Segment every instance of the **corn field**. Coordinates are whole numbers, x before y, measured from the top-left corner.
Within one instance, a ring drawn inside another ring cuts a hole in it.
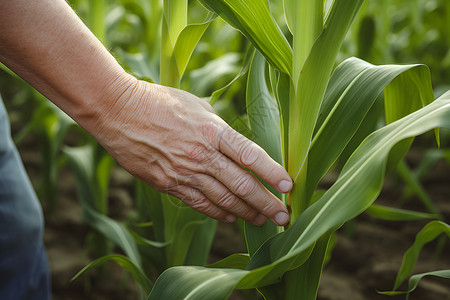
[[[219,116],[235,129],[258,144],[277,162],[284,166],[295,183],[293,190],[285,196],[263,181],[265,186],[289,208],[290,222],[284,227],[268,222],[259,227],[239,219],[233,224],[220,223],[191,209],[178,199],[156,191],[125,172],[101,146],[72,120],[3,65],[0,70],[0,92],[10,114],[14,138],[44,209],[47,226],[46,242],[53,274],[54,299],[93,299],[398,299],[450,299],[450,1],[445,0],[128,0],[69,0],[70,4],[83,21],[129,73],[141,80],[185,90],[209,102]]]

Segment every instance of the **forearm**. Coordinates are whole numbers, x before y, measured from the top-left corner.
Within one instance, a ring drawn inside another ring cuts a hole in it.
[[[282,202],[272,194],[249,172],[238,165],[248,168],[281,192],[287,192],[293,187],[288,173],[258,146],[232,129],[214,113],[212,107],[204,101],[186,92],[140,81],[125,73],[112,56],[83,24],[63,0],[0,0],[0,60],[66,112],[79,124],[89,132],[131,173],[155,188],[179,198],[198,211],[220,220],[234,221],[236,215],[259,226],[267,217],[280,226],[288,223],[288,212]]]
[[[110,103],[130,86],[134,80],[133,76],[127,75],[114,58],[103,46],[87,28],[64,0],[0,0],[0,61],[19,75],[83,126],[87,127],[96,126],[88,121],[95,120]],[[90,132],[94,128],[87,128]]]

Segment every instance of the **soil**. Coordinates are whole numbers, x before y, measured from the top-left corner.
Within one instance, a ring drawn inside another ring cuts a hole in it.
[[[336,241],[330,262],[325,266],[318,294],[318,300],[369,300],[404,299],[404,296],[391,297],[378,294],[377,291],[391,290],[405,251],[412,245],[415,236],[428,221],[395,222],[378,220],[363,214],[341,228],[336,234]],[[47,249],[52,276],[53,296],[54,300],[87,299],[137,299],[137,289],[132,279],[118,266],[113,263],[107,265],[107,275],[93,270],[73,281],[69,280],[92,259],[85,250],[85,245],[89,235],[89,228],[82,219],[81,208],[76,199],[75,180],[70,170],[65,166],[60,172],[57,190],[56,209],[50,213],[43,202],[46,220],[45,243]],[[448,222],[450,218],[450,165],[444,161],[440,161],[422,181],[427,191]],[[111,179],[110,204],[110,215],[122,221],[133,208],[131,176],[118,166],[113,172]],[[211,253],[210,262],[215,261],[228,255],[245,250],[239,229],[235,224],[222,224],[218,226]],[[450,269],[450,244],[447,239],[445,247],[437,254],[437,243],[433,242],[424,248],[414,272],[417,273],[440,269]],[[450,281],[436,278],[424,278],[410,300],[441,300],[450,299]],[[37,184],[40,173],[40,155],[35,146],[37,140],[27,139],[18,146],[33,184]],[[388,205],[395,204],[402,195],[402,183],[393,176],[389,177],[377,203]],[[235,291],[230,299],[263,299],[254,291]],[[413,150],[408,156],[408,161],[412,166],[420,160],[422,152]],[[409,201],[407,207],[411,209],[424,210],[417,198],[413,197]],[[330,184],[334,178],[330,177],[324,184]]]

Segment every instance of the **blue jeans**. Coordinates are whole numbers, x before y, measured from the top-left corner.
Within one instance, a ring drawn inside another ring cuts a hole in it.
[[[3,103],[0,97],[0,300],[14,300],[31,299],[42,300],[51,299],[49,271],[46,253],[43,244],[43,216],[41,208],[24,168],[19,155],[11,139],[9,121]]]

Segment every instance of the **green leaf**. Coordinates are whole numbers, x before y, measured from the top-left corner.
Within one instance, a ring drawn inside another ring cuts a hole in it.
[[[418,212],[409,210],[402,209],[372,204],[366,211],[367,214],[375,218],[392,221],[401,221],[414,220],[429,219],[433,219],[437,217],[435,214],[431,214]]]
[[[310,255],[314,243],[325,233],[334,230],[367,209],[377,197],[382,187],[387,159],[390,151],[395,144],[406,138],[420,134],[436,127],[443,127],[450,128],[450,91],[432,103],[418,111],[384,127],[370,135],[351,156],[335,184],[316,202],[303,212],[294,224],[287,230],[273,237],[263,244],[253,256],[244,270],[195,267],[180,267],[170,268],[161,275],[150,294],[149,299],[200,299],[204,297],[211,299],[226,299],[231,292],[233,288],[244,289],[264,286],[276,283],[284,273],[302,265]]]
[[[246,108],[253,141],[263,148],[276,162],[282,164],[281,142],[279,113],[276,101],[272,97],[268,89],[266,82],[266,62],[263,56],[257,51],[253,58],[248,74],[246,100]],[[281,227],[278,227],[271,222],[267,222],[261,226],[255,226],[247,222],[245,224],[245,231],[246,243],[250,256],[270,237],[281,231]],[[264,186],[270,190],[276,196],[281,199],[281,193],[263,181]]]
[[[386,123],[390,123],[432,102],[434,98],[434,94],[431,84],[431,78],[429,69],[425,65],[414,72],[409,72],[403,73],[396,77],[386,89],[384,93],[385,111],[385,115]],[[413,141],[413,137],[397,145],[391,152],[388,164],[388,170],[392,169],[398,164],[408,151]],[[399,99],[406,99],[409,101],[399,101]],[[436,136],[438,141],[438,131],[436,131]]]
[[[413,271],[421,250],[424,245],[432,241],[437,237],[442,234],[446,234],[450,239],[450,226],[447,224],[440,221],[432,221],[425,226],[416,236],[414,243],[406,252],[403,257],[402,264],[396,278],[393,290],[399,289],[398,288],[401,284]]]
[[[244,36],[251,41],[254,46],[260,51],[272,65],[282,72],[290,75],[292,68],[292,51],[290,46],[277,24],[270,13],[268,1],[260,0],[199,0],[206,8],[216,13],[229,24],[242,32]]]
[[[156,240],[160,242],[165,242],[164,229],[164,218],[161,198],[162,194],[144,183],[136,178],[136,197],[135,197],[138,208],[138,212],[141,216],[141,219],[146,220],[151,219],[153,224],[153,230]]]
[[[272,97],[268,89],[266,82],[266,62],[263,56],[257,51],[254,56],[249,70],[247,83],[246,96],[246,107],[249,123],[253,136],[252,140],[260,146],[278,163],[282,164],[280,125],[279,112],[276,101]]]
[[[222,299],[227,299],[232,292],[232,288],[236,283],[245,274],[249,271],[237,269],[232,269],[210,268],[190,266],[184,266],[182,267],[174,267],[167,270],[158,278],[148,298],[149,299],[170,299],[174,300],[181,299],[188,300],[207,299],[211,300]]]
[[[293,60],[292,81],[297,85],[301,71],[315,41],[323,29],[324,9],[324,0],[284,0],[285,15],[289,27],[293,35]]]
[[[426,276],[433,276],[450,279],[450,270],[439,270],[435,271],[418,274],[412,275],[408,282],[408,290],[404,291],[394,291],[378,292],[381,294],[392,296],[405,294],[409,294],[414,291],[417,287],[421,279]]]
[[[283,280],[285,289],[285,300],[293,300],[299,299],[306,300],[315,300],[317,296],[320,280],[326,257],[328,245],[332,232],[329,232],[320,238],[316,243],[313,251],[306,262],[299,267],[284,274]]]
[[[117,263],[129,272],[140,286],[142,287],[145,293],[149,293],[152,287],[152,283],[149,279],[136,264],[128,258],[122,255],[113,254],[111,255],[104,256],[93,261],[87,265],[74,276],[71,280],[72,281],[78,278],[82,274],[87,271],[92,269],[109,261],[113,261]]]
[[[136,242],[137,244],[151,247],[158,248],[162,248],[168,246],[171,242],[172,241],[162,242],[152,241],[145,238],[133,231],[126,227],[125,227],[130,235],[131,235]]]
[[[187,26],[187,20],[188,0],[163,0],[163,16],[162,21],[161,44],[160,69],[160,76],[161,84],[164,85],[174,87],[179,87],[181,76],[179,72],[174,52],[174,48],[178,38],[183,29]]]
[[[278,108],[280,112],[281,123],[280,123],[282,138],[282,145],[283,157],[285,160],[283,163],[284,167],[287,168],[287,164],[286,159],[288,158],[288,147],[287,142],[288,144],[289,124],[289,102],[291,90],[291,81],[288,75],[284,74],[280,74],[276,87],[275,95],[277,100]]]
[[[428,67],[421,65],[386,65],[376,66],[356,58],[349,58],[340,64],[334,72],[331,78],[318,116],[317,125],[308,158],[307,197],[309,198],[320,180],[338,158],[361,124],[380,93],[388,86],[390,90],[394,90],[400,95],[402,91],[409,95],[408,88],[417,84],[413,81],[407,81],[404,85],[391,87],[391,83],[399,76],[406,76],[410,78],[416,75],[424,74],[424,70]],[[410,97],[397,97],[395,100],[399,106],[410,101]],[[420,77],[422,81],[430,80],[429,76]]]
[[[338,0],[334,2],[326,19],[323,30],[315,42],[301,71],[298,82],[295,82],[295,95],[291,95],[289,106],[289,144],[288,171],[292,178],[296,181],[307,156],[309,150],[314,129],[321,104],[337,55],[345,35],[363,0]]]
[[[163,0],[163,15],[166,23],[168,27],[169,38],[174,44],[178,38],[178,37],[187,24],[187,20],[188,2],[187,0]]]
[[[250,257],[248,254],[236,253],[238,254],[233,254],[213,264],[208,265],[207,267],[212,268],[229,268],[240,269],[244,270],[250,259]]]
[[[209,102],[212,106],[214,104],[225,91],[239,79],[244,76],[247,72],[249,68],[255,49],[251,46],[246,52],[241,70],[239,72],[230,82],[223,87],[213,92],[210,97]]]
[[[190,24],[185,27],[180,33],[176,41],[174,48],[174,54],[176,61],[179,76],[182,77],[185,71],[186,67],[193,52],[196,46],[211,22],[215,19],[216,15],[214,13],[210,13],[206,19],[206,21],[200,24]]]
[[[87,146],[72,148],[68,147],[63,149],[74,169],[77,180],[77,189],[80,201],[83,208],[84,217],[91,226],[113,241],[122,249],[135,265],[141,267],[141,260],[136,243],[125,227],[118,222],[99,212],[95,207],[96,196],[99,194],[96,191],[97,186],[92,145],[88,144]]]
[[[162,195],[163,203],[162,201],[165,226],[164,225],[165,240],[173,242],[166,247],[166,255],[169,266],[180,265],[184,265],[187,261],[191,264],[196,264],[201,265],[205,264],[216,228],[217,221],[211,219],[187,206],[179,200],[166,194]],[[191,247],[202,247],[195,252],[191,252]],[[203,233],[195,240],[194,239],[196,234],[199,231]],[[194,245],[194,240],[197,244],[198,245]]]

